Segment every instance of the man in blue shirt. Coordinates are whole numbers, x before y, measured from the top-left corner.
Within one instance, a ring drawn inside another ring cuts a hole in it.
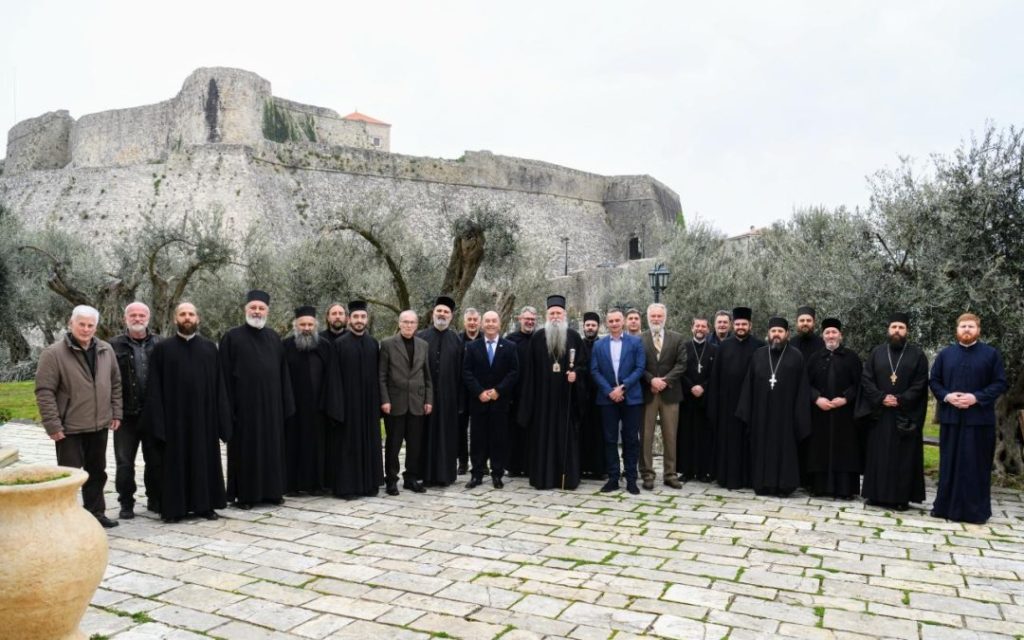
[[[1008,387],[1000,353],[990,345],[980,342],[980,318],[967,312],[957,319],[957,343],[947,347],[938,354],[931,369],[930,387],[937,400],[940,426],[940,474],[938,487],[931,516],[982,525],[991,517],[990,488],[991,471],[995,446],[995,402]]]
[[[621,310],[613,309],[606,314],[606,324],[609,334],[595,343],[591,359],[591,373],[597,389],[597,403],[600,407],[604,437],[608,480],[600,491],[609,492],[618,490],[620,473],[618,446],[620,423],[623,446],[622,454],[628,492],[635,495],[640,493],[637,483],[639,448],[639,428],[643,405],[643,393],[640,385],[646,364],[642,339],[624,333],[624,316]]]

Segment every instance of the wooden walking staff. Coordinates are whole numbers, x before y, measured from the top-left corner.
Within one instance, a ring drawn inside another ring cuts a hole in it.
[[[570,388],[567,405],[567,416],[565,428],[565,435],[563,445],[563,460],[561,482],[561,489],[565,491],[565,486],[567,473],[566,473],[568,457],[568,436],[571,425],[572,386]],[[569,359],[567,375],[574,370],[574,362],[576,353],[576,349],[570,349],[569,354]]]

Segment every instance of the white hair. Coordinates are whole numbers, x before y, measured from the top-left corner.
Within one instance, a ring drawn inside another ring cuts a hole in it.
[[[657,302],[656,303],[652,303],[647,307],[647,311],[648,315],[653,309],[659,309],[667,315],[667,306],[661,303]]]
[[[72,322],[79,317],[90,317],[98,324],[100,319],[100,315],[97,309],[88,305],[77,305],[72,311],[70,319]]]

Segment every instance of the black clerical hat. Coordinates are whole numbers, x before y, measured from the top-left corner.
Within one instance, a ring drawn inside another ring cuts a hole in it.
[[[890,325],[897,322],[905,325],[909,327],[909,314],[902,312],[896,312],[890,315],[888,323]]]
[[[745,320],[750,321],[752,318],[752,310],[748,307],[737,307],[733,309],[733,320]]]
[[[842,325],[841,321],[837,318],[827,318],[822,321],[821,325],[822,331],[829,328],[834,328],[842,332]]]
[[[566,308],[566,300],[565,296],[559,295],[548,295],[546,306],[547,308],[556,307]]]
[[[797,309],[796,317],[798,318],[803,315],[809,315],[813,318],[816,318],[816,312],[814,308],[809,306],[802,306]]]
[[[354,300],[349,302],[349,314],[353,313],[357,311],[367,311],[368,307],[367,302],[360,300]]]
[[[442,295],[437,298],[435,302],[435,306],[442,305],[448,307],[450,311],[454,313],[456,306],[455,301],[450,297]]]
[[[789,325],[788,321],[784,318],[776,316],[769,319],[768,326],[769,329],[778,327],[788,331],[789,329]]]
[[[600,317],[598,313],[593,311],[588,311],[583,314],[583,322],[592,321],[590,320],[600,323]]]
[[[307,316],[316,318],[316,307],[309,305],[305,305],[295,308],[295,317],[296,319]]]
[[[246,304],[253,301],[259,301],[269,306],[270,304],[270,296],[267,292],[257,289],[253,289],[248,292],[246,296]]]

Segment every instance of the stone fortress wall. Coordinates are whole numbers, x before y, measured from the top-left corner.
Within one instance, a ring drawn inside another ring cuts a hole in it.
[[[313,231],[311,220],[344,207],[360,206],[369,213],[401,206],[409,228],[430,240],[448,245],[446,225],[437,222],[438,211],[459,212],[483,205],[511,210],[520,218],[525,240],[532,243],[552,276],[564,269],[562,236],[570,235],[570,271],[623,263],[628,257],[629,238],[643,233],[646,255],[657,251],[662,229],[673,224],[680,209],[678,195],[650,176],[601,176],[548,163],[474,151],[452,160],[390,153],[389,125],[341,118],[333,111],[274,97],[267,81],[248,71],[206,67],[191,74],[176,97],[158,104],[86,115],[76,121],[65,111],[52,112],[17,124],[9,133],[6,159],[0,177],[0,200],[31,227],[74,222],[101,238],[118,238],[140,223],[143,213],[175,219],[218,207],[239,236],[256,221],[266,226],[273,241],[283,243]],[[268,131],[283,142],[268,139]]]

